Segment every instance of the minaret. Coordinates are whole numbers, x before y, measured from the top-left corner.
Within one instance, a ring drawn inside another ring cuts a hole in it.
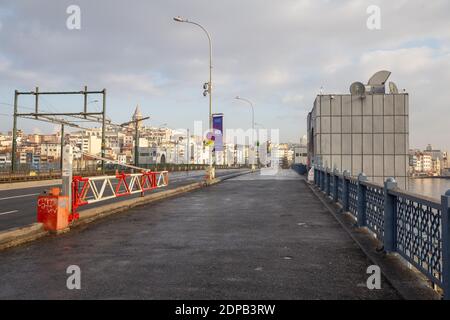
[[[139,105],[137,105],[134,113],[132,119],[134,121],[143,119],[142,114],[140,110]],[[138,129],[140,129],[142,125],[141,122],[142,121],[140,121],[135,124],[136,126],[137,124]]]

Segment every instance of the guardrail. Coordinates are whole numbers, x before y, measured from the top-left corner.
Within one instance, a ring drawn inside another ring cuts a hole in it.
[[[88,177],[74,176],[72,180],[72,212],[76,213],[77,209],[81,206],[133,194],[139,193],[143,196],[146,191],[168,186],[169,180],[168,171],[154,172],[156,171],[147,171],[142,173],[130,174],[123,173],[110,176]]]
[[[356,219],[358,227],[369,229],[383,245],[386,253],[397,253],[422,273],[434,284],[442,289],[444,293],[444,299],[450,300],[450,189],[441,197],[441,201],[405,191],[398,188],[394,178],[389,178],[382,184],[369,182],[363,173],[359,174],[358,178],[352,177],[346,170],[342,175],[337,170],[332,171],[324,168],[314,168],[314,184],[328,196],[341,205],[343,212],[348,212]]]
[[[21,182],[60,179],[61,173],[60,169],[42,172],[38,171],[28,170],[17,171],[16,173],[11,173],[9,169],[7,170],[0,170],[0,183],[6,183]],[[153,171],[167,171],[171,172],[204,170],[209,167],[209,164],[192,164],[188,165],[174,164],[160,164],[156,165],[150,164],[140,164],[141,168]],[[113,175],[117,170],[117,165],[113,168],[108,168],[107,166],[105,173],[103,173],[95,168],[91,170],[81,170],[76,168],[72,171],[74,175],[85,176]],[[225,165],[215,165],[216,170],[219,169],[235,169],[250,168],[250,166],[240,165],[235,165],[231,166]],[[124,172],[130,173],[132,169],[125,169]]]

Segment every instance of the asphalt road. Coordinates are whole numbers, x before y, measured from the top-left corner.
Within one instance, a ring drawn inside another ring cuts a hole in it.
[[[304,182],[293,172],[273,179],[255,174],[241,176],[216,185],[170,199],[139,207],[60,236],[41,239],[31,244],[0,252],[0,299],[386,299],[400,299],[399,295],[383,277],[380,290],[369,290],[365,284],[369,276],[365,271],[372,263]],[[81,290],[69,290],[66,286],[68,266],[77,265],[81,271]]]
[[[49,189],[52,186],[43,186],[39,187],[35,187],[22,189],[0,190],[0,232],[12,228],[24,226],[36,222],[36,214],[37,197],[45,190]],[[201,171],[179,172],[169,173],[169,187],[157,189],[150,192],[158,192],[198,181],[204,178],[205,173],[202,169]],[[82,207],[80,207],[79,211],[101,205],[140,196],[138,193],[134,195],[108,200]],[[232,169],[228,170],[224,169],[216,171],[216,176],[219,176],[239,171],[239,169]]]

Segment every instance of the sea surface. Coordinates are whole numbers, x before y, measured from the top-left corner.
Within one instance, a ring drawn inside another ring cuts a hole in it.
[[[450,190],[450,179],[436,178],[423,178],[419,179],[409,179],[409,191],[430,197],[435,198],[440,200],[441,196],[448,190]]]

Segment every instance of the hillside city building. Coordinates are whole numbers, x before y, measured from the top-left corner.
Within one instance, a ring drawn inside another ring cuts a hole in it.
[[[139,137],[139,155],[138,162],[143,165],[162,164],[168,163],[173,164],[207,164],[209,160],[210,146],[206,145],[202,137],[193,135],[182,129],[176,130],[163,126],[158,127],[146,126],[141,121],[135,122],[123,127],[115,125],[107,125],[105,135],[105,157],[121,164],[133,164],[134,160],[135,132],[135,123],[138,125]],[[40,170],[59,169],[61,154],[61,137],[59,132],[52,134],[25,134],[22,130],[18,130],[17,151],[17,158],[21,169]],[[102,128],[93,128],[85,130],[80,130],[66,133],[64,138],[65,142],[73,146],[74,159],[73,164],[75,170],[96,167],[96,161],[84,155],[101,155],[101,146]],[[244,165],[249,164],[249,146],[233,143],[224,143],[223,151],[216,151],[216,165]],[[293,163],[293,146],[288,144],[273,145],[269,142],[265,147],[269,153],[273,149],[273,156],[286,167]],[[5,134],[0,134],[0,167],[11,166],[12,132]],[[132,116],[133,121],[142,119],[142,114],[138,105]]]

